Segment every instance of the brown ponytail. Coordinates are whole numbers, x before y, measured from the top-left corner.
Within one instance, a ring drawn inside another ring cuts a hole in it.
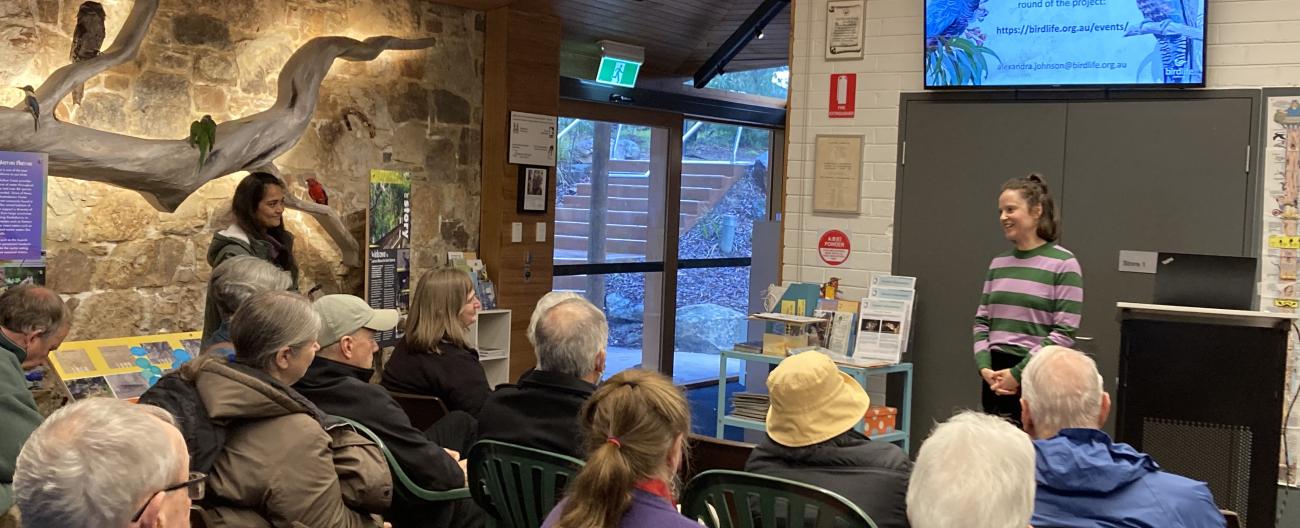
[[[1008,181],[1002,186],[1001,193],[1010,190],[1016,190],[1025,201],[1030,209],[1041,205],[1041,213],[1036,230],[1038,237],[1049,242],[1054,242],[1059,238],[1060,227],[1053,200],[1043,176],[1035,171],[1022,178],[1015,178]]]
[[[679,437],[685,450],[685,438],[690,429],[690,412],[684,395],[666,376],[646,370],[632,369],[618,373],[602,384],[583,407],[580,416],[588,462],[567,489],[568,502],[558,524],[559,528],[607,528],[617,526],[630,506],[634,486],[642,480],[671,477],[672,470],[664,465]]]

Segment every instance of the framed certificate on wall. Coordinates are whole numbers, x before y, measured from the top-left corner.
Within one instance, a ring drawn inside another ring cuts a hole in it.
[[[858,214],[860,210],[863,135],[819,135],[815,137],[813,205],[813,212]]]

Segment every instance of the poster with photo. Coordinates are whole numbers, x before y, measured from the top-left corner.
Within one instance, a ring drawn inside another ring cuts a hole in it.
[[[410,199],[411,179],[408,172],[374,169],[370,175],[370,206],[367,218],[367,270],[365,284],[365,298],[370,306],[377,309],[397,309],[404,312],[409,304],[410,286],[410,265],[411,203]],[[400,328],[392,331],[377,333],[376,338],[381,347],[393,346],[402,337]]]
[[[108,396],[134,401],[165,374],[197,356],[200,332],[180,333],[66,342],[49,355],[49,363],[55,379],[72,399],[77,399],[98,396]]]
[[[44,153],[0,151],[0,286],[5,288],[25,283],[45,284],[44,240],[46,223],[45,218],[45,209],[48,163],[48,156]]]

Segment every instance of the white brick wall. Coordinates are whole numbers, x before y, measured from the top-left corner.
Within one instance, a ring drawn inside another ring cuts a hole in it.
[[[865,31],[866,54],[862,60],[826,61],[824,55],[826,0],[798,0],[794,2],[791,96],[788,129],[789,146],[783,275],[785,281],[822,282],[832,276],[840,277],[845,299],[865,295],[870,273],[890,271],[896,171],[898,101],[900,92],[923,90],[921,37],[923,0],[867,0]],[[1208,85],[1213,88],[1300,86],[1300,0],[1210,0],[1207,60]],[[864,136],[862,205],[860,215],[811,215],[812,179],[812,141],[817,134],[860,134]],[[857,73],[856,114],[853,119],[829,119],[827,113],[829,73]],[[849,260],[838,268],[824,264],[815,252],[819,234],[832,227],[850,234],[852,250]]]

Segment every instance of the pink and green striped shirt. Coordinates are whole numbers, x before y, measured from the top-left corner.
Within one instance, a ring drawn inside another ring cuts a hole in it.
[[[991,350],[1022,356],[1023,360],[1010,370],[1017,381],[1032,355],[1041,347],[1050,345],[1073,346],[1074,336],[1082,317],[1083,295],[1082,271],[1072,252],[1050,242],[1031,250],[1013,250],[994,258],[990,264],[974,326],[974,355],[979,369],[991,368]]]

